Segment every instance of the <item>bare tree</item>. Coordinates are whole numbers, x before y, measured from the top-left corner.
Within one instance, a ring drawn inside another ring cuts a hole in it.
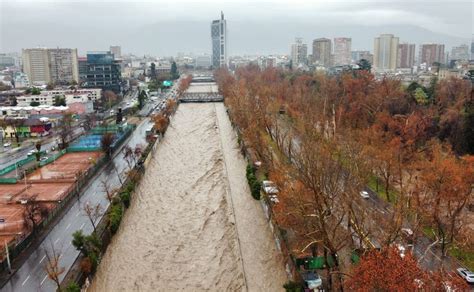
[[[60,265],[61,251],[56,250],[56,249],[52,243],[51,244],[51,248],[49,251],[44,249],[46,258],[46,263],[44,267],[48,277],[51,280],[55,283],[57,287],[57,291],[61,291],[60,280],[60,275],[64,273],[65,272],[65,268],[61,266]]]
[[[88,202],[86,202],[83,206],[83,210],[85,215],[87,216],[91,223],[93,227],[93,232],[96,233],[96,221],[102,216],[104,212],[102,207],[100,203],[96,205],[92,205]]]
[[[113,198],[116,192],[116,190],[111,188],[111,187],[108,182],[105,178],[104,178],[100,180],[102,186],[105,192],[107,200],[110,202],[108,203],[112,203]]]
[[[26,200],[25,208],[23,214],[24,222],[27,227],[32,229],[32,233],[35,234],[37,230],[37,227],[41,220],[47,216],[49,211],[46,206],[37,200],[37,195],[34,195]]]
[[[71,113],[64,113],[62,117],[61,123],[59,126],[59,134],[61,141],[63,150],[65,148],[66,148],[72,136],[72,128],[73,118]]]
[[[131,170],[133,166],[134,162],[134,152],[131,146],[125,145],[122,151],[123,153],[123,157],[125,161],[126,161],[129,168],[129,170]]]

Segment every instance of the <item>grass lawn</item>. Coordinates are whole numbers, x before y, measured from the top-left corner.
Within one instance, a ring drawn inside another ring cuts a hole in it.
[[[457,259],[466,266],[469,270],[474,271],[474,252],[472,251],[468,251],[461,249],[456,246],[453,246],[448,252],[450,256],[454,257]]]
[[[474,269],[474,253],[473,251],[469,251],[458,247],[456,245],[452,245],[448,250],[448,254],[453,257],[460,261],[460,262],[470,270],[473,271]],[[431,240],[435,240],[434,233],[435,231],[433,227],[426,226],[422,228],[423,234],[430,238]]]
[[[377,192],[377,179],[375,176],[371,176],[368,182],[368,185],[371,190],[378,194],[379,197],[386,201],[387,201],[387,197],[383,183],[379,182],[381,181],[379,179],[378,190]],[[397,201],[397,192],[393,190],[389,190],[389,195],[390,201],[388,201],[392,203]]]

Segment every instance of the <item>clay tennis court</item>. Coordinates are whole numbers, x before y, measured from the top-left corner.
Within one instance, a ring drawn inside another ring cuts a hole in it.
[[[0,222],[0,235],[7,235],[11,236],[12,235],[19,234],[23,231],[24,227],[24,220],[23,218],[24,206],[17,204],[10,204],[6,205],[0,205],[0,220],[4,222]]]
[[[37,201],[46,202],[46,206],[50,209],[54,208],[57,201],[64,199],[74,186],[75,177],[79,172],[83,172],[92,167],[95,161],[99,159],[102,154],[99,152],[78,152],[76,153],[67,153],[52,163],[42,167],[26,177],[26,185],[24,180],[20,180],[15,184],[4,184],[0,185],[0,240],[5,240],[10,242],[18,236],[24,235],[27,231],[23,218],[24,206],[19,203],[22,200],[27,200],[35,196]]]
[[[26,178],[29,180],[54,179],[74,179],[79,172],[83,172],[94,165],[92,164],[99,159],[102,154],[101,152],[75,152],[71,153],[67,153],[55,161],[49,164],[38,169],[31,174]]]

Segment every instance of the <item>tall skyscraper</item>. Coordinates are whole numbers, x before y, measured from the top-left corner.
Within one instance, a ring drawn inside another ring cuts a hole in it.
[[[443,64],[445,63],[445,55],[444,51],[445,47],[444,44],[422,44],[420,49],[419,64],[426,63],[427,66],[431,66],[436,62]]]
[[[415,44],[410,44],[404,43],[398,45],[398,51],[397,68],[411,68],[414,66],[415,62],[415,55],[416,53],[415,48]]]
[[[32,84],[46,84],[50,83],[61,84],[70,84],[72,81],[79,82],[77,51],[76,49],[59,49],[35,48],[33,49],[22,49],[23,69]]]
[[[469,47],[467,44],[463,44],[461,45],[456,47],[452,47],[450,60],[469,60],[470,56],[469,51]]]
[[[114,56],[116,59],[120,59],[121,57],[121,46],[115,45],[111,46],[110,47],[110,51]]]
[[[331,40],[327,38],[320,38],[313,40],[312,49],[312,62],[317,65],[328,67],[330,66],[332,47]]]
[[[374,69],[382,71],[388,70],[392,70],[396,69],[397,65],[397,59],[399,38],[394,36],[393,34],[382,34],[374,39]]]
[[[85,87],[100,88],[104,90],[111,90],[116,93],[120,93],[122,88],[121,79],[121,61],[115,59],[113,54],[110,52],[88,52],[87,55],[87,71],[86,82]]]
[[[223,12],[221,12],[221,19],[212,21],[211,26],[212,51],[212,67],[216,68],[228,65],[227,64],[227,33],[226,22]]]
[[[307,60],[307,45],[303,43],[302,38],[296,38],[294,43],[291,46],[291,59],[294,67],[298,66],[300,64],[306,64]]]
[[[341,37],[339,38],[334,38],[334,65],[347,65],[351,64],[351,38],[347,38]]]

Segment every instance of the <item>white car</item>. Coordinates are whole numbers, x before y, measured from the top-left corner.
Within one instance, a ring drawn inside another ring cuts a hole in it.
[[[48,157],[44,156],[40,158],[41,163],[42,162],[48,160]]]
[[[470,284],[474,284],[474,273],[465,268],[459,268],[458,267],[457,272],[466,282]]]
[[[277,187],[274,182],[266,180],[265,180],[263,181],[262,182],[262,188],[265,193],[269,198],[271,202],[275,203],[279,203],[279,200],[277,195],[279,192],[278,188]]]
[[[113,114],[114,112],[113,108],[111,111],[110,109],[110,114]]]
[[[321,286],[322,284],[322,280],[318,274],[314,272],[310,271],[308,272],[303,274],[302,276],[305,282],[307,287],[312,290],[313,290]]]
[[[278,194],[279,191],[274,182],[266,180],[262,181],[262,187],[264,191],[267,195],[274,194]]]
[[[4,143],[3,147],[5,147],[6,148],[11,146],[11,143]]]
[[[369,199],[370,197],[368,192],[366,191],[360,191],[360,196],[365,199]]]
[[[30,150],[27,154],[27,156],[29,156],[33,155],[39,151],[36,149],[33,150]]]

